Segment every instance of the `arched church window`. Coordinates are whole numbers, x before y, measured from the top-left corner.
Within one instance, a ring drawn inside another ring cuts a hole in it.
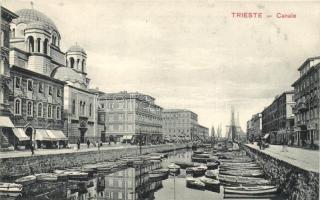
[[[15,36],[15,28],[13,28],[11,32],[11,37],[14,38]]]
[[[72,114],[75,114],[76,110],[76,104],[74,99],[72,102]]]
[[[85,59],[83,59],[82,62],[82,72],[85,72]]]
[[[43,43],[43,53],[46,54],[48,53],[48,39],[45,39]]]
[[[37,38],[37,52],[39,52],[40,54],[41,50],[40,48],[41,44],[41,39],[39,38]]]
[[[27,42],[28,40],[28,47],[29,49],[28,48],[29,52],[34,52],[34,40],[32,36],[29,36]]]
[[[79,71],[80,68],[80,59],[77,59],[77,66],[76,66]]]
[[[74,68],[74,58],[72,56],[70,59],[70,67],[73,68]]]

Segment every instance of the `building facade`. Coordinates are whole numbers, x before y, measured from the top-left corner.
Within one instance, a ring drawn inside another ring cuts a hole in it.
[[[270,105],[262,111],[262,132],[265,136],[267,133],[270,137],[270,142],[273,144],[282,144],[284,140],[292,144],[291,136],[293,132],[294,122],[294,116],[292,110],[292,108],[295,104],[293,100],[293,96],[294,92],[292,91],[287,91],[276,97],[275,98],[271,105]]]
[[[11,145],[8,140],[8,138],[2,133],[8,131],[7,129],[13,128],[13,124],[10,120],[9,90],[7,86],[10,79],[9,51],[10,45],[9,46],[10,36],[10,24],[12,20],[18,17],[16,14],[1,6],[0,5],[1,19],[0,48],[1,48],[0,71],[0,149],[10,147]]]
[[[197,127],[197,135],[202,139],[200,140],[207,141],[209,140],[209,128],[206,127],[198,124]]]
[[[319,102],[320,94],[320,81],[319,83],[320,75],[320,57],[316,57],[307,59],[299,68],[300,76],[292,85],[294,88],[294,100],[296,104],[294,108],[295,120],[295,132],[293,136],[294,144],[301,146],[306,146],[319,147],[319,139],[320,109]]]
[[[163,133],[171,137],[175,137],[184,136],[189,139],[193,138],[197,134],[198,116],[197,114],[189,110],[183,109],[164,109],[163,112],[162,119]]]
[[[257,141],[257,139],[261,136],[262,128],[262,114],[260,113],[256,113],[258,114],[253,115],[251,119],[248,121],[247,122],[247,138],[251,141]]]
[[[99,139],[96,129],[96,125],[97,113],[95,108],[97,107],[97,94],[89,90],[89,84],[90,80],[87,77],[87,71],[86,67],[87,55],[83,48],[77,45],[71,46],[65,54],[60,48],[61,36],[58,29],[52,20],[42,13],[34,9],[23,9],[15,12],[20,16],[11,23],[10,58],[10,64],[21,68],[33,72],[34,79],[27,82],[27,92],[30,83],[34,82],[34,91],[44,90],[43,94],[48,95],[60,91],[58,95],[62,95],[59,107],[55,105],[48,105],[53,109],[61,109],[61,116],[62,126],[57,126],[51,125],[45,128],[45,132],[49,133],[50,129],[64,131],[60,136],[64,135],[68,137],[70,143],[82,142],[86,142],[87,140],[94,141]],[[65,84],[59,86],[59,90],[55,87],[57,82],[59,79],[61,83],[65,81]],[[48,81],[39,81],[37,78],[45,76]],[[45,106],[55,100],[49,98]]]
[[[162,139],[162,108],[155,104],[155,98],[151,97],[151,96],[139,93],[129,93],[125,91],[124,92],[114,93],[108,93],[104,94],[99,97],[99,117],[101,122],[103,117],[105,121],[105,130],[101,132],[106,136],[106,140],[110,140],[115,141],[121,137],[130,138],[135,137],[141,134],[143,138],[143,143],[159,143]]]

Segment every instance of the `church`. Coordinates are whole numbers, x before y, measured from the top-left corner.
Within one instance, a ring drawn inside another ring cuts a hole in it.
[[[6,84],[9,89],[8,101],[10,105],[10,118],[14,125],[13,131],[8,130],[6,135],[12,145],[17,146],[27,146],[33,144],[38,148],[46,148],[66,146],[68,142],[71,143],[93,141],[99,140],[100,136],[97,133],[97,126],[96,122],[97,116],[96,112],[98,93],[94,90],[89,89],[90,80],[87,76],[87,55],[84,49],[76,44],[72,46],[64,53],[60,48],[61,35],[56,25],[51,19],[41,12],[34,9],[22,9],[15,12],[18,17],[12,20],[10,27],[10,51],[9,55],[10,71],[11,80]]]

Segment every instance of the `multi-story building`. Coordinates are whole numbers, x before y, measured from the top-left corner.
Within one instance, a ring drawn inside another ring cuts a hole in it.
[[[320,57],[314,57],[306,60],[298,69],[300,76],[292,85],[294,88],[294,100],[296,104],[294,108],[295,120],[295,132],[292,139],[296,145],[309,146],[319,146],[319,139],[320,109],[320,70]]]
[[[183,109],[164,109],[163,112],[162,119],[163,133],[172,137],[174,136],[178,137],[181,136],[185,136],[190,139],[196,137],[198,124],[198,115],[195,113],[189,110]]]
[[[28,136],[33,143],[37,140],[36,147],[45,146],[56,146],[60,143],[66,145],[66,136],[62,133],[64,120],[63,121],[64,95],[63,89],[65,82],[50,77],[51,70],[56,67],[64,63],[64,53],[61,52],[57,43],[53,39],[56,34],[60,38],[58,30],[52,21],[43,14],[33,9],[25,9],[15,12],[20,16],[14,19],[10,25],[11,30],[10,49],[11,80],[8,85],[9,91],[9,99],[12,116],[10,116],[15,126],[13,132],[15,136],[9,133],[8,137],[17,145]]]
[[[248,121],[247,122],[247,137],[250,141],[254,141],[258,139],[261,135],[262,127],[262,117],[261,113],[256,113],[258,114],[253,115],[251,119]]]
[[[198,136],[199,136],[201,140],[208,141],[209,137],[209,128],[203,126],[199,124],[197,126],[197,131],[196,131]]]
[[[34,9],[23,9],[16,12],[19,16],[11,25],[11,29],[12,37],[10,41],[11,46],[10,51],[10,64],[19,67],[18,71],[21,73],[23,68],[25,72],[32,72],[32,77],[22,83],[28,99],[32,98],[37,103],[43,101],[42,107],[45,111],[42,113],[36,113],[37,119],[39,114],[45,116],[50,122],[51,116],[57,113],[57,108],[62,113],[59,116],[64,123],[59,127],[49,123],[44,127],[45,131],[38,131],[38,133],[50,135],[50,130],[59,130],[60,136],[66,135],[69,139],[69,142],[74,143],[79,140],[84,143],[87,140],[96,140],[100,138],[96,133],[96,120],[97,116],[96,111],[97,94],[89,90],[89,80],[87,76],[86,62],[87,58],[86,52],[82,48],[77,45],[71,46],[65,54],[60,48],[61,36],[58,29],[52,20],[42,13]],[[29,89],[29,85],[33,92],[32,96],[28,95]],[[56,101],[56,94],[59,90],[59,101]],[[49,112],[52,108],[55,111]],[[63,86],[62,82],[67,82]],[[35,96],[35,91],[39,94]],[[26,113],[22,111],[23,116]],[[61,133],[62,129],[65,134]],[[35,108],[39,105],[34,105]]]
[[[292,110],[292,108],[295,104],[293,100],[293,96],[294,92],[292,91],[287,91],[276,97],[275,98],[271,105],[270,105],[262,111],[262,132],[267,138],[266,134],[270,135],[270,142],[274,144],[281,144],[284,140],[288,141],[293,132],[294,120],[294,116]]]
[[[104,94],[99,97],[99,116],[101,121],[101,117],[105,119],[105,130],[103,131],[107,140],[116,140],[121,137],[130,138],[137,135],[141,134],[145,143],[156,143],[162,141],[162,108],[155,104],[155,98],[151,97],[151,96],[139,93],[129,93],[125,91],[124,92],[114,93],[108,93]]]
[[[9,109],[9,90],[7,86],[8,81],[10,81],[10,76],[9,55],[9,51],[10,29],[10,22],[14,19],[18,17],[16,14],[1,6],[0,5],[1,13],[1,25],[0,46],[1,50],[0,69],[0,148],[6,148],[10,146],[8,139],[2,133],[10,130],[7,130],[13,128],[13,125],[9,118],[10,114]]]

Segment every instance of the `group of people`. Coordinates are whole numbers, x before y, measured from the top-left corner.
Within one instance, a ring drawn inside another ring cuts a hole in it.
[[[95,141],[97,142],[93,143],[93,147],[94,146],[98,147],[98,150],[100,150],[100,148],[102,145],[102,141]],[[77,144],[77,148],[79,151],[80,147],[80,143],[81,145],[80,139],[78,139]],[[87,148],[90,148],[90,144],[93,142],[90,142],[89,138],[86,143],[87,143]]]

